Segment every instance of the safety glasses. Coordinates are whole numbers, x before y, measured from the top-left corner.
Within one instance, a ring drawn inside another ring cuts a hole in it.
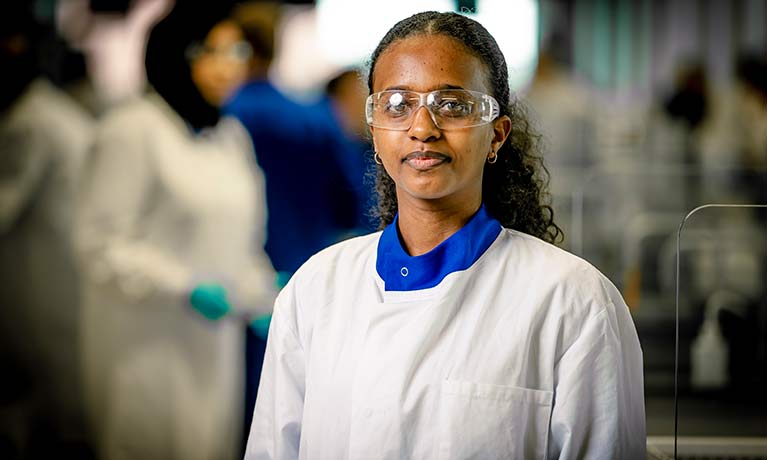
[[[367,123],[374,127],[383,129],[405,131],[410,129],[416,112],[423,106],[429,113],[433,122],[438,128],[443,130],[469,128],[489,123],[498,117],[500,111],[498,103],[493,97],[480,92],[458,89],[444,89],[425,93],[402,90],[389,90],[371,94],[366,101],[366,115]]]

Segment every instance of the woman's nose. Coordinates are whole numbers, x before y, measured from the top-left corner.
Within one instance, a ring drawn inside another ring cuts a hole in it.
[[[420,106],[413,115],[413,119],[409,131],[410,137],[423,141],[438,139],[441,135],[441,131],[437,126],[429,110],[424,106]]]

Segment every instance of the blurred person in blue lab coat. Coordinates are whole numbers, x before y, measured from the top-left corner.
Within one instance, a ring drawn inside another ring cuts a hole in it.
[[[246,131],[234,118],[220,118],[218,107],[245,77],[250,49],[237,25],[224,19],[229,11],[224,4],[182,2],[151,31],[146,54],[147,78],[153,89],[145,96],[122,105],[106,116],[99,128],[85,180],[77,235],[88,280],[84,290],[83,321],[84,369],[89,416],[100,459],[231,459],[241,455],[245,323],[254,315],[270,313],[273,300],[274,271],[262,249],[266,216],[264,185]]]
[[[352,187],[345,178],[336,153],[347,148],[346,141],[335,120],[330,120],[326,112],[315,107],[298,103],[285,95],[268,80],[268,72],[274,53],[274,28],[278,18],[278,8],[274,7],[271,22],[264,20],[248,20],[247,7],[238,15],[254,50],[249,81],[235,93],[225,106],[224,112],[239,119],[248,130],[254,146],[258,163],[264,171],[267,189],[268,223],[266,250],[276,270],[289,276],[311,255],[335,242],[355,225],[356,199],[349,191]],[[247,6],[252,9],[266,9],[257,2]]]
[[[366,458],[370,456],[389,459],[544,458],[645,459],[645,437],[642,352],[628,308],[613,284],[590,264],[550,244],[562,238],[545,199],[545,175],[530,126],[509,90],[507,64],[493,37],[479,23],[457,13],[419,13],[394,25],[372,54],[366,113],[376,153],[382,232],[347,240],[315,255],[295,273],[276,301],[246,459],[287,458]]]
[[[233,95],[226,105],[224,112],[240,120],[247,129],[253,144],[257,161],[265,175],[268,213],[267,236],[265,250],[278,273],[278,284],[283,285],[296,269],[313,254],[347,236],[357,228],[359,199],[341,159],[356,154],[335,119],[323,106],[301,104],[284,95],[267,77],[275,49],[275,28],[279,18],[280,6],[272,2],[246,2],[238,6],[233,16],[243,27],[247,40],[253,48],[249,81]],[[247,331],[247,369],[245,427],[249,427],[256,396],[270,317],[261,317]]]
[[[326,85],[325,95],[317,104],[318,110],[325,111],[328,121],[335,121],[340,133],[345,139],[347,148],[335,150],[340,165],[351,188],[350,192],[356,197],[356,228],[351,231],[352,235],[372,232],[377,229],[377,221],[372,214],[375,206],[374,182],[375,172],[372,148],[365,118],[364,105],[367,94],[360,71],[356,69],[345,69],[333,76]]]
[[[39,46],[45,30],[32,13],[32,3],[13,0],[3,4],[0,20],[0,138],[0,350],[3,366],[0,412],[0,457],[31,456],[53,451],[64,458],[70,448],[83,440],[83,411],[78,369],[79,291],[72,236],[76,189],[82,166],[92,139],[93,120],[78,104],[42,75],[38,59]]]

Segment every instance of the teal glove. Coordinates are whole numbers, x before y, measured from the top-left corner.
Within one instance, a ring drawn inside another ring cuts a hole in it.
[[[277,271],[275,279],[275,285],[278,290],[284,288],[292,276],[292,272],[284,271]]]
[[[223,317],[231,310],[231,306],[226,297],[226,291],[221,285],[214,283],[201,283],[195,287],[190,296],[189,301],[192,306],[203,316],[209,320],[214,321]]]
[[[254,319],[250,322],[249,326],[258,337],[265,340],[267,339],[269,329],[272,316],[271,314],[265,314],[267,315],[260,316]]]

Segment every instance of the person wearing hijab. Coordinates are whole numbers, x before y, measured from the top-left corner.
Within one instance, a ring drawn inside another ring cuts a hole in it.
[[[83,342],[86,397],[99,459],[231,459],[241,455],[245,324],[254,316],[270,313],[273,299],[274,271],[263,250],[266,213],[263,181],[246,132],[235,119],[219,117],[218,107],[245,76],[249,49],[236,25],[225,19],[227,10],[219,5],[182,2],[153,29],[147,45],[146,68],[151,89],[144,97],[122,106],[106,116],[99,129],[84,186],[79,219],[79,244],[86,275],[83,311]]]

